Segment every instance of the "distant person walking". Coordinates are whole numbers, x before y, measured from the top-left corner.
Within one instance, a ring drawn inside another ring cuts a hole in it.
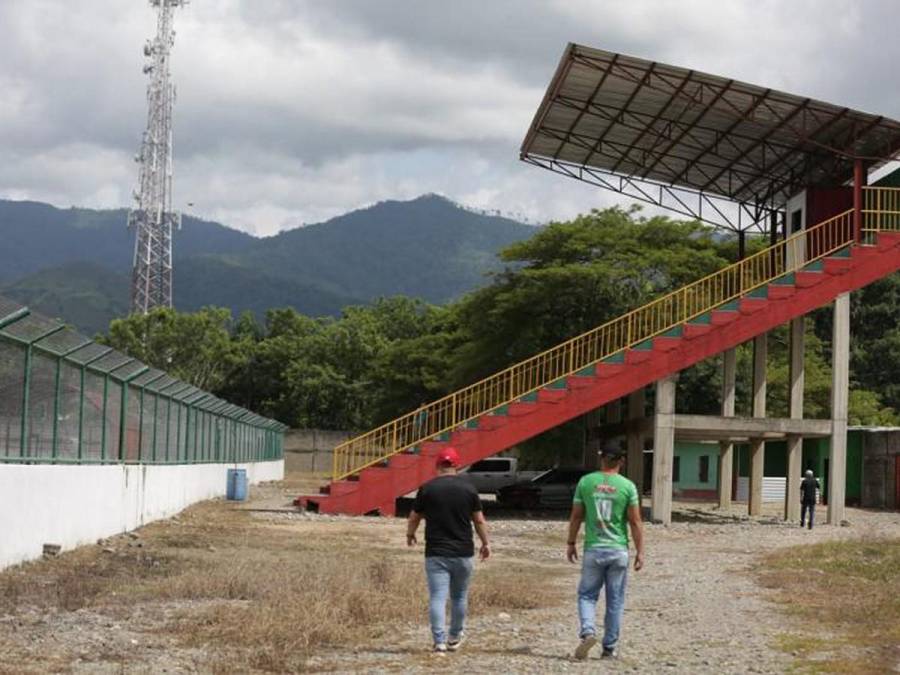
[[[815,478],[812,470],[806,470],[805,476],[801,482],[800,488],[801,508],[801,528],[805,523],[808,510],[808,527],[811,531],[813,524],[817,493],[820,488],[819,481]]]
[[[472,484],[456,474],[461,460],[455,448],[449,447],[439,453],[436,461],[438,476],[422,486],[417,493],[407,524],[407,546],[417,544],[416,534],[420,521],[425,518],[425,568],[429,594],[429,610],[434,652],[440,653],[458,650],[463,641],[468,589],[472,574],[474,556],[473,525],[481,541],[480,560],[487,560],[491,554],[486,524],[479,495]],[[444,627],[448,595],[451,603],[449,635]]]
[[[629,561],[628,525],[637,551],[633,567],[637,571],[643,567],[643,540],[639,498],[636,485],[619,473],[624,461],[624,452],[616,445],[608,445],[601,453],[601,469],[583,476],[575,489],[568,531],[567,559],[574,564],[578,557],[576,541],[581,524],[585,522],[585,533],[581,577],[577,592],[581,642],[575,650],[575,659],[584,660],[597,641],[595,621],[596,607],[601,589],[605,588],[605,610],[602,658],[615,658],[623,613]]]

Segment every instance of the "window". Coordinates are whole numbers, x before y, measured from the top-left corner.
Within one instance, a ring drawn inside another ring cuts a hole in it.
[[[803,213],[801,208],[791,213],[791,234],[799,232],[802,228],[802,217]]]
[[[699,458],[699,481],[703,483],[709,483],[709,455],[704,455]]]
[[[477,462],[470,467],[469,472],[475,473],[476,472],[484,473],[491,472],[496,472],[500,473],[510,471],[512,463],[509,459],[485,459]]]
[[[673,482],[680,482],[680,457],[675,456],[673,462],[672,478]]]

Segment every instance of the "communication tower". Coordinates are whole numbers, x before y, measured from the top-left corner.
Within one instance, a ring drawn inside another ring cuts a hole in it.
[[[157,37],[146,42],[143,50],[147,60],[142,70],[151,78],[147,89],[148,119],[140,150],[134,159],[139,165],[139,184],[134,193],[135,205],[128,215],[128,226],[136,230],[131,295],[131,312],[143,314],[155,307],[173,307],[172,258],[172,239],[173,229],[180,227],[180,215],[172,211],[173,141],[172,123],[175,89],[170,80],[170,54],[175,38],[173,22],[175,8],[186,5],[189,0],[149,0],[152,7],[158,8]]]

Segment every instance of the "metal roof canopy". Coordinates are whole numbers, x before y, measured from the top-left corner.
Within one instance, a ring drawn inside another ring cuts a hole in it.
[[[870,169],[891,161],[900,149],[900,122],[867,113],[718,76],[569,43],[521,147],[520,156],[524,161],[685,215],[737,231],[766,227],[788,198],[807,187],[837,187],[852,179],[854,159],[862,159]]]

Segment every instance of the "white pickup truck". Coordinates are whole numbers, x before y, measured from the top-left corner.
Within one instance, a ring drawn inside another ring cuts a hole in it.
[[[468,478],[481,494],[495,494],[502,488],[520,482],[530,480],[543,472],[541,471],[518,471],[518,459],[513,457],[491,457],[476,462],[463,470],[462,475]]]

